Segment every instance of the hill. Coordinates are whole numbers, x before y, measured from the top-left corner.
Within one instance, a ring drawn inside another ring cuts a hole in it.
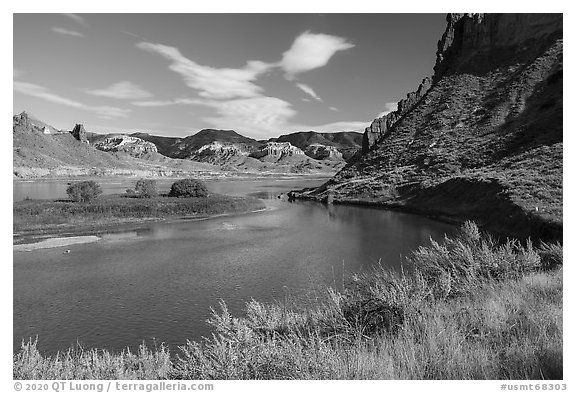
[[[446,30],[438,44],[437,58],[432,77],[424,79],[418,89],[398,103],[398,110],[375,120],[363,135],[363,154],[358,160],[348,165],[332,179],[318,189],[295,192],[291,196],[331,202],[369,204],[412,211],[456,221],[472,219],[492,231],[523,237],[561,238],[562,231],[563,65],[562,14],[449,14]]]
[[[45,134],[42,129],[48,125],[35,119],[30,119],[28,113],[24,112],[13,117],[13,170],[14,176],[24,178],[50,176],[107,175],[134,175],[147,176],[195,174],[202,172],[218,173],[220,170],[212,165],[184,160],[175,160],[156,154],[149,154],[145,158],[139,159],[122,152],[106,152],[98,150],[88,143],[81,142],[69,132],[64,132]]]
[[[352,132],[322,133],[311,131],[306,132],[299,132],[283,135],[277,138],[272,138],[268,141],[279,142],[288,142],[306,152],[306,154],[314,158],[314,154],[311,151],[310,146],[317,145],[332,147],[340,153],[342,159],[347,161],[362,147],[362,133]]]

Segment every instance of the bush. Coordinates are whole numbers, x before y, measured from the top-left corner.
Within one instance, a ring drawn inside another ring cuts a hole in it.
[[[96,182],[92,181],[84,181],[70,184],[66,191],[70,199],[76,202],[88,202],[93,200],[97,198],[102,192],[101,188]]]
[[[135,192],[138,197],[145,198],[149,198],[156,197],[158,194],[156,181],[154,180],[141,179],[136,182],[135,188]]]
[[[563,246],[559,243],[548,243],[542,242],[537,251],[540,256],[541,260],[542,266],[545,270],[553,269],[563,265]]]
[[[170,197],[207,197],[209,194],[205,184],[202,181],[194,179],[183,179],[179,180],[172,184],[169,194]]]

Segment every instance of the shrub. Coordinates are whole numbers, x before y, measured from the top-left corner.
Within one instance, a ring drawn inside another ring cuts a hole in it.
[[[71,200],[75,202],[88,202],[93,200],[97,198],[102,192],[101,188],[96,182],[92,181],[83,181],[71,184],[70,184],[66,191]]]
[[[141,179],[137,181],[135,187],[135,191],[138,196],[142,198],[149,198],[156,197],[158,194],[156,181],[154,180]]]
[[[202,181],[194,179],[183,179],[179,180],[172,184],[169,194],[170,197],[208,197],[208,191],[205,184]]]
[[[540,256],[541,260],[542,266],[545,270],[552,269],[563,265],[563,246],[559,243],[548,243],[542,242],[537,251]]]

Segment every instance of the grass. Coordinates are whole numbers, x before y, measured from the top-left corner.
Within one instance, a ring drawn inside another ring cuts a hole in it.
[[[329,290],[327,299],[312,309],[296,310],[291,303],[264,304],[254,301],[247,303],[244,317],[234,317],[222,302],[209,321],[214,329],[213,335],[198,342],[190,342],[170,352],[165,346],[151,350],[142,345],[138,353],[111,353],[101,350],[73,350],[50,357],[40,355],[35,342],[25,343],[13,359],[15,379],[119,379],[123,378],[170,379],[559,379],[563,378],[562,317],[562,247],[558,244],[542,244],[537,247],[511,240],[502,244],[479,232],[475,224],[467,222],[459,235],[417,250],[409,258],[410,274],[393,273],[381,266],[369,273],[352,277],[345,291],[339,293]]]
[[[91,202],[74,202],[67,200],[50,201],[46,200],[26,200],[14,203],[13,214],[13,227],[15,232],[24,231],[44,231],[56,228],[99,224],[104,225],[116,222],[151,219],[204,216],[228,213],[246,212],[259,209],[264,207],[261,201],[255,198],[245,197],[236,197],[214,194],[207,197],[197,198],[173,198],[162,196],[151,198],[138,198],[121,195],[112,195],[102,196]]]

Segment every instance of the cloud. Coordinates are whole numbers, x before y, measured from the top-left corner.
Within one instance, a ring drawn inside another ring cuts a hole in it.
[[[390,103],[385,103],[384,106],[385,110],[379,113],[376,117],[379,118],[384,116],[388,114],[397,110],[397,102],[388,102]]]
[[[23,75],[24,74],[23,71],[20,70],[15,67],[13,67],[13,78],[15,79]]]
[[[131,36],[138,39],[143,39],[140,36],[134,33],[127,31],[123,31],[123,33]]]
[[[199,98],[181,98],[166,100],[132,101],[133,105],[143,107],[161,107],[173,105],[197,105],[214,109],[215,115],[200,119],[217,128],[231,129],[256,138],[266,138],[280,133],[314,128],[292,122],[297,113],[292,107],[290,103],[279,98],[266,96],[263,88],[254,82],[265,73],[275,69],[283,70],[287,79],[294,79],[295,75],[324,66],[336,52],[355,47],[343,38],[324,34],[314,34],[307,31],[296,38],[290,49],[286,51],[280,61],[273,63],[251,60],[243,68],[217,68],[199,64],[184,56],[177,47],[148,42],[139,42],[136,47],[149,52],[158,54],[169,61],[169,69],[181,76],[187,86],[197,91]],[[331,132],[332,127],[352,127],[356,129],[367,126],[362,122],[339,122],[318,127],[327,127],[327,132]],[[310,86],[301,83],[295,85],[309,96],[318,101],[323,101]],[[309,98],[300,98],[309,103]],[[340,131],[345,130],[341,128],[335,130]]]
[[[53,93],[48,89],[42,86],[30,83],[14,81],[14,91],[19,93],[38,98],[54,103],[88,111],[95,112],[100,117],[106,119],[120,117],[125,117],[131,110],[107,106],[90,106],[77,101],[66,98]]]
[[[288,79],[292,79],[296,74],[312,70],[326,65],[330,59],[336,52],[346,50],[354,47],[355,45],[347,42],[345,38],[323,34],[314,34],[307,31],[296,38],[289,50],[283,53],[283,57],[279,64],[285,72]]]
[[[281,68],[285,72],[287,79],[293,79],[296,74],[325,66],[336,52],[349,49],[355,47],[344,38],[323,34],[316,34],[305,32],[295,39],[290,49],[284,52],[282,59],[274,64],[255,60],[248,61],[244,68],[216,68],[199,64],[185,57],[178,48],[166,45],[147,42],[138,42],[137,47],[146,51],[159,54],[171,62],[169,68],[180,75],[188,86],[199,91],[199,96],[210,99],[224,99],[247,98],[263,96],[263,89],[253,82],[261,75],[275,68]],[[322,101],[309,86],[298,83],[298,87],[317,100]]]
[[[143,99],[152,97],[152,94],[139,86],[131,82],[127,81],[121,81],[103,89],[89,90],[88,89],[87,93],[92,95],[120,99],[133,99],[131,100]]]
[[[64,28],[57,27],[53,27],[50,29],[54,32],[59,34],[72,36],[79,37],[84,37],[84,35],[83,34],[76,31],[64,29]]]
[[[333,106],[329,107],[330,110],[335,111],[339,111],[339,109],[335,107],[331,107]]]
[[[343,121],[313,126],[291,122],[292,118],[297,114],[288,102],[274,97],[261,97],[226,101],[213,101],[202,103],[215,109],[219,116],[201,119],[217,128],[234,129],[239,132],[258,139],[268,138],[283,133],[293,132],[305,130],[314,130],[322,132],[356,131],[363,132],[369,123],[358,121]]]
[[[313,89],[309,86],[305,84],[301,83],[297,83],[296,86],[307,94],[309,95],[316,100],[320,102],[323,102],[322,98],[319,97]]]
[[[201,119],[212,125],[219,128],[234,129],[258,138],[278,134],[286,125],[289,119],[296,115],[296,112],[289,103],[279,98],[265,96],[254,98],[240,99],[225,101],[207,101],[202,104],[211,107],[215,109],[219,116]]]
[[[313,126],[295,123],[290,120],[298,114],[292,107],[290,103],[275,97],[262,96],[250,98],[230,100],[217,100],[201,99],[179,98],[171,100],[155,101],[136,101],[131,104],[143,107],[161,107],[175,105],[196,105],[211,108],[217,113],[213,116],[206,117],[199,119],[219,129],[233,129],[245,135],[259,139],[265,139],[283,133],[305,130],[315,130],[325,132],[351,131],[363,131],[368,123],[355,121],[330,123],[322,125]]]
[[[320,132],[335,132],[350,131],[363,132],[365,128],[369,125],[369,122],[357,121],[341,121],[305,128],[300,129],[305,129],[314,130]]]
[[[86,26],[87,24],[84,18],[84,17],[81,16],[77,14],[69,13],[65,13],[61,14],[71,19],[77,23],[81,25]]]
[[[132,105],[143,107],[161,107],[177,105],[205,105],[207,101],[195,99],[181,98],[176,98],[178,99],[168,100],[144,101],[136,101],[132,102]]]
[[[175,72],[181,75],[188,86],[201,92],[198,94],[202,97],[212,99],[223,99],[255,97],[261,95],[264,90],[260,87],[252,82],[261,74],[269,70],[272,65],[259,61],[248,61],[245,67],[240,69],[224,68],[215,68],[198,64],[183,56],[177,48],[164,45],[145,42],[142,42],[136,45],[142,49],[159,54],[171,62],[170,69]]]

